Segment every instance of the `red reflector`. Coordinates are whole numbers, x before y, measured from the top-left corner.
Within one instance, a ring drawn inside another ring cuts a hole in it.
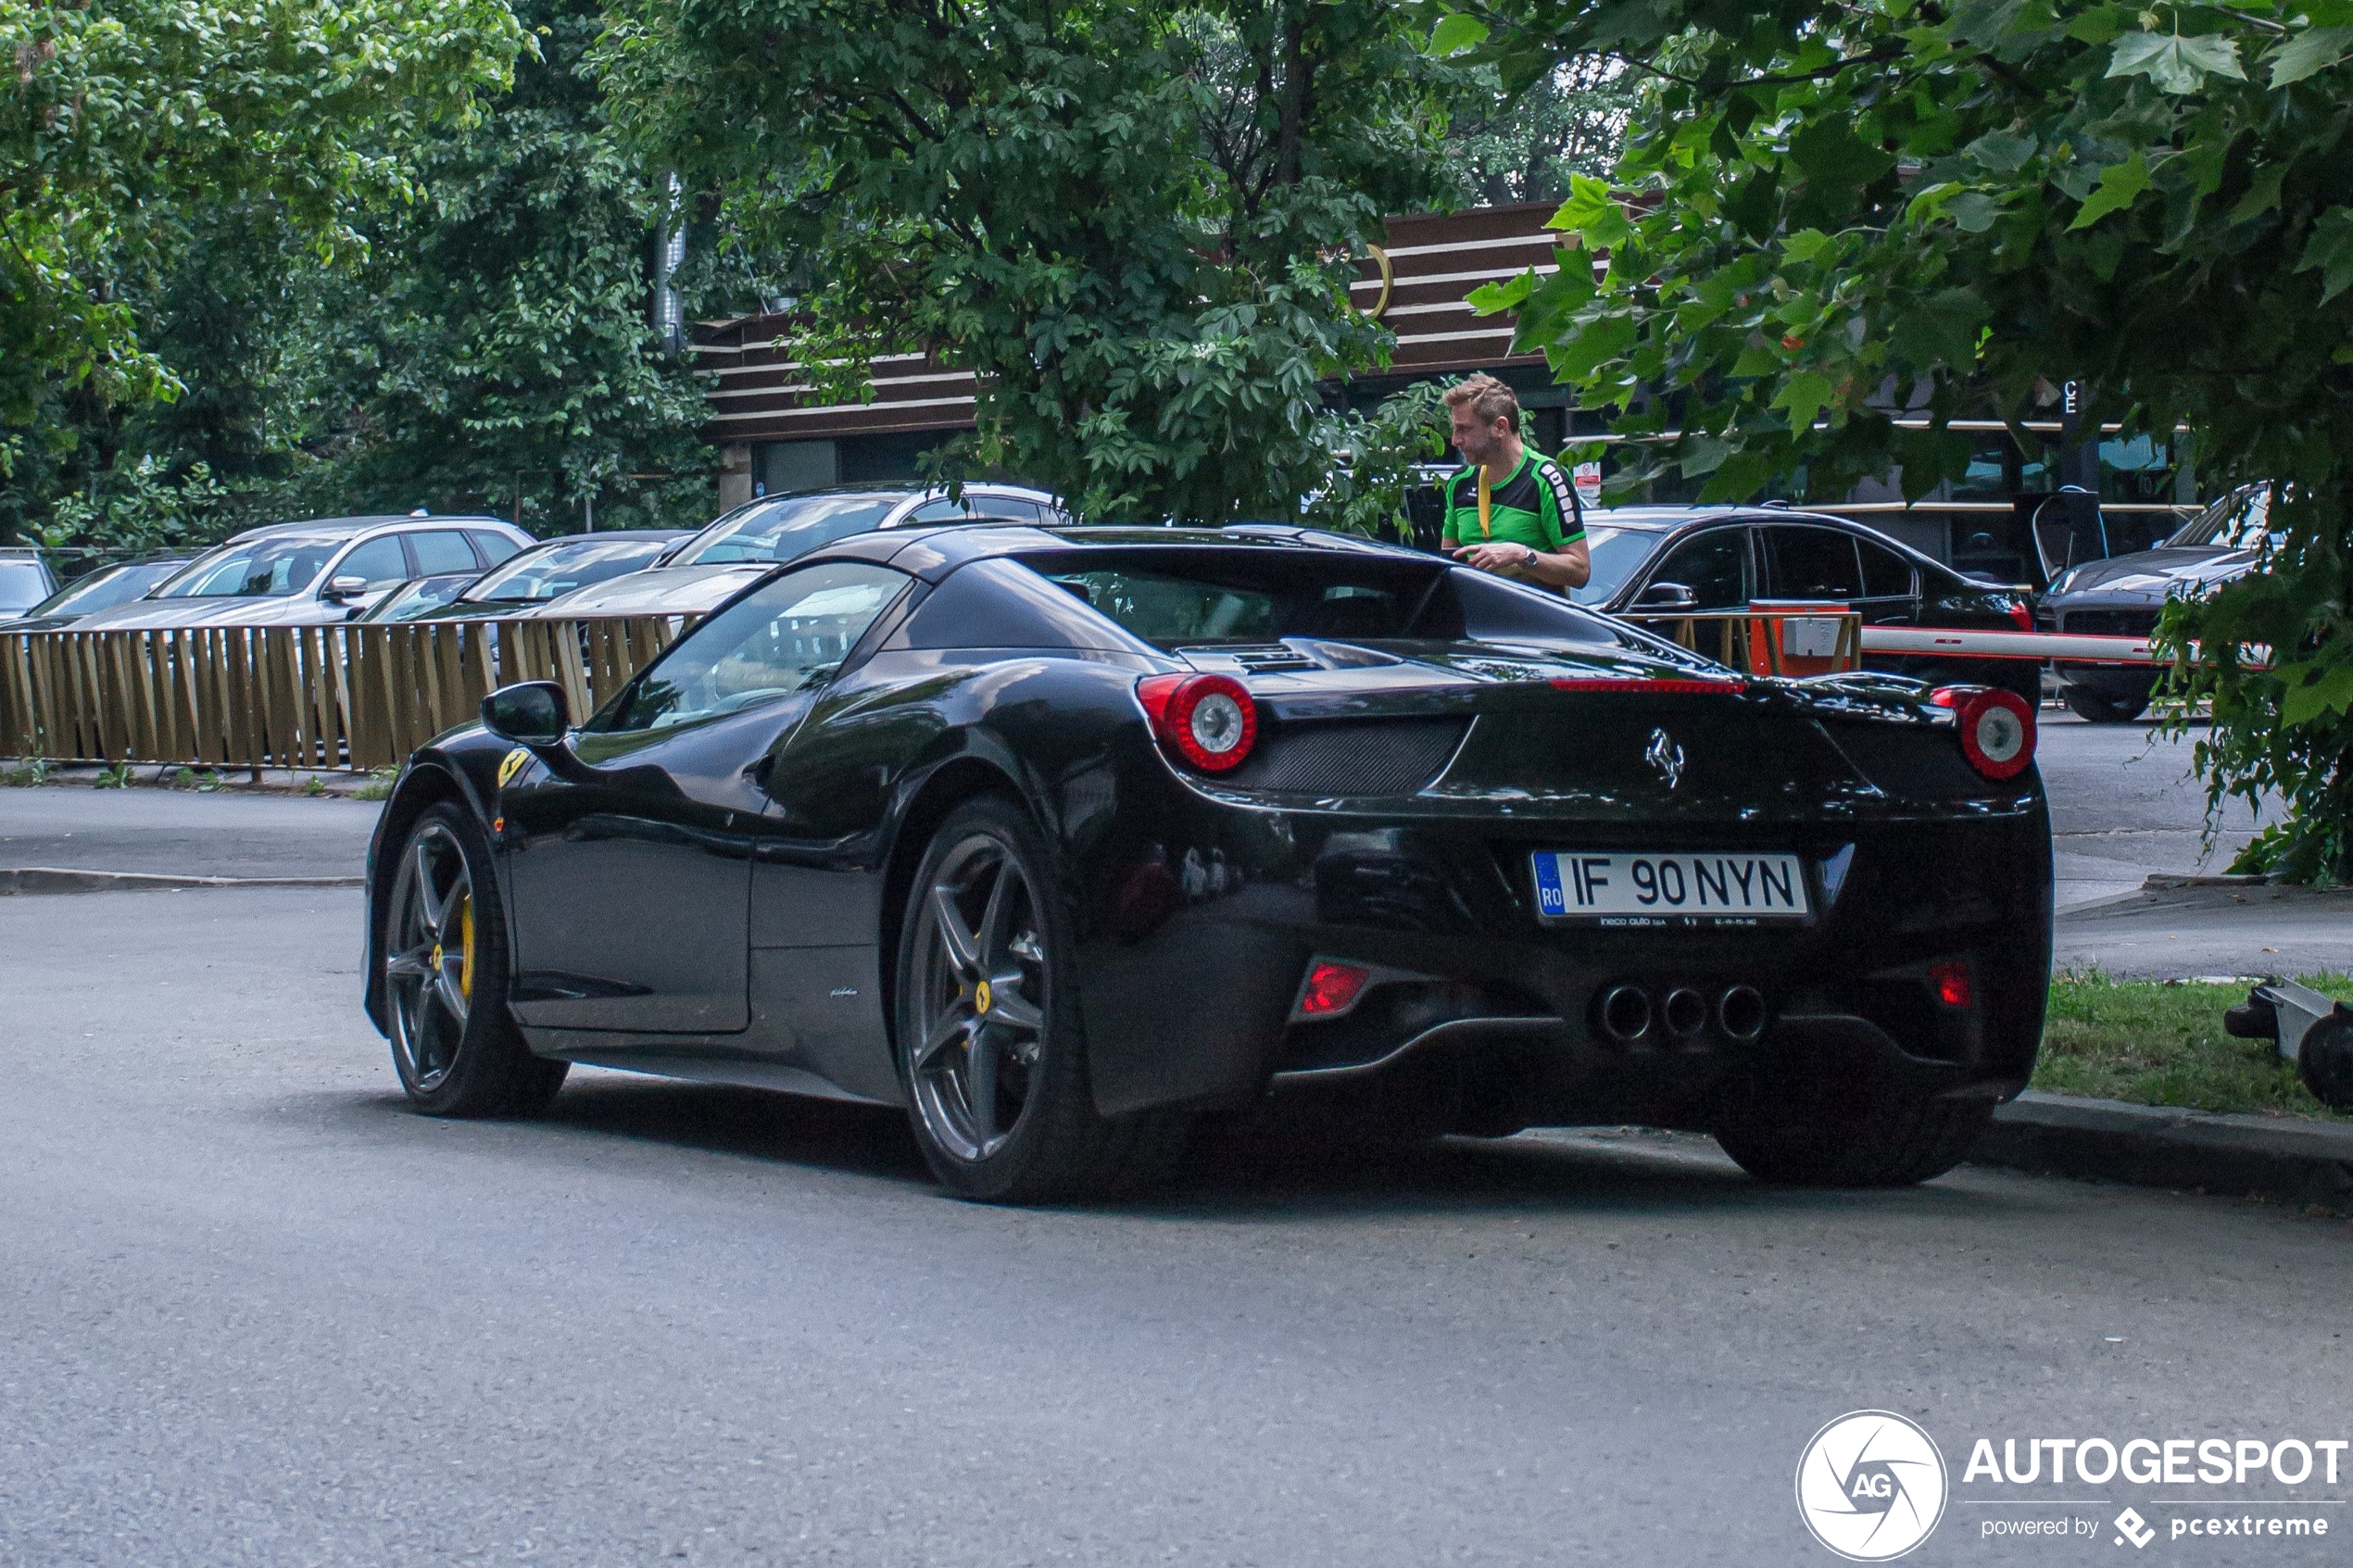
[[[1954,960],[1936,961],[1929,965],[1928,972],[1931,984],[1935,987],[1939,1001],[1948,1007],[1959,1009],[1971,1006],[1972,993],[1970,971],[1966,960]]]
[[[2032,633],[2035,630],[2032,611],[2024,603],[2014,603],[2011,607],[2009,612],[2010,617],[2021,632]]]
[[[1655,678],[1575,677],[1550,680],[1548,684],[1555,690],[1592,692],[1682,694],[1689,695],[1737,695],[1744,689],[1744,683],[1732,679],[1697,678]]]
[[[1353,1005],[1370,976],[1369,971],[1351,965],[1326,960],[1317,960],[1310,968],[1298,1010],[1304,1015],[1329,1015],[1346,1011]]]

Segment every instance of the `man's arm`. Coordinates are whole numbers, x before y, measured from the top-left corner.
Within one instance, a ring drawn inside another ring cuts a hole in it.
[[[1512,542],[1488,542],[1461,548],[1455,558],[1467,565],[1504,575],[1532,581],[1555,589],[1571,589],[1586,585],[1592,573],[1587,542],[1581,535],[1549,553]]]

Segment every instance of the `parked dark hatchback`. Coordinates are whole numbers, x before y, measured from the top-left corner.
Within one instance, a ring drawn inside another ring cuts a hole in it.
[[[1835,517],[1770,508],[1716,507],[1631,507],[1588,512],[1586,520],[1593,578],[1571,596],[1579,605],[1633,617],[1737,610],[1760,598],[1842,601],[1855,606],[1865,624],[2009,631],[2031,630],[2031,607],[2023,593],[1974,581],[1874,530]],[[1866,666],[1944,684],[1992,684],[2039,702],[2040,667],[2029,660],[1939,661],[1931,658],[1869,656]]]
[[[2227,582],[2258,569],[2270,540],[2270,486],[2250,484],[2222,497],[2152,549],[2075,566],[2054,580],[2037,614],[2042,629],[2064,633],[2145,637],[2154,632],[2167,600],[2178,596],[2202,597]],[[2063,699],[2077,715],[2095,722],[2128,722],[2146,709],[2158,676],[2154,666],[2145,663],[2101,664],[2055,660]]]

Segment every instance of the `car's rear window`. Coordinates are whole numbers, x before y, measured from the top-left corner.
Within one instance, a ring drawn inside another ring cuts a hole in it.
[[[1560,596],[1452,567],[1443,559],[1336,549],[1129,547],[1023,553],[1020,562],[1138,639],[1164,649],[1220,643],[1260,644],[1290,637],[1344,640],[1403,640],[1501,636],[1587,642],[1617,640],[1611,623],[1583,612]]]

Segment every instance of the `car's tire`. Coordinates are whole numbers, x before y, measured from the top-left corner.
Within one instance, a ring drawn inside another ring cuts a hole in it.
[[[2067,707],[2079,717],[2092,723],[2126,723],[2139,719],[2150,704],[2146,694],[2137,697],[2113,697],[2105,696],[2073,684],[2062,684],[2061,696]]]
[[[911,884],[899,941],[893,1009],[894,1036],[914,1136],[941,1185],[967,1199],[1016,1204],[1089,1199],[1139,1190],[1162,1176],[1182,1150],[1191,1118],[1171,1110],[1105,1119],[1093,1104],[1079,999],[1067,965],[1074,941],[1068,911],[1051,879],[1051,857],[1029,814],[1009,800],[984,796],[955,808],[934,834]]]
[[[1770,1184],[1809,1186],[1882,1187],[1918,1184],[1942,1174],[1964,1159],[1988,1127],[1995,1105],[1986,1098],[1947,1099],[1894,1085],[1876,1075],[1818,1071],[1746,1075],[1724,1098],[1725,1109],[1712,1131],[1724,1150],[1751,1175]]]
[[[544,1110],[562,1085],[569,1064],[531,1053],[505,1004],[510,970],[507,929],[487,842],[467,811],[447,801],[427,808],[413,823],[393,863],[383,941],[386,1016],[396,1070],[412,1109],[444,1117],[529,1116]]]

